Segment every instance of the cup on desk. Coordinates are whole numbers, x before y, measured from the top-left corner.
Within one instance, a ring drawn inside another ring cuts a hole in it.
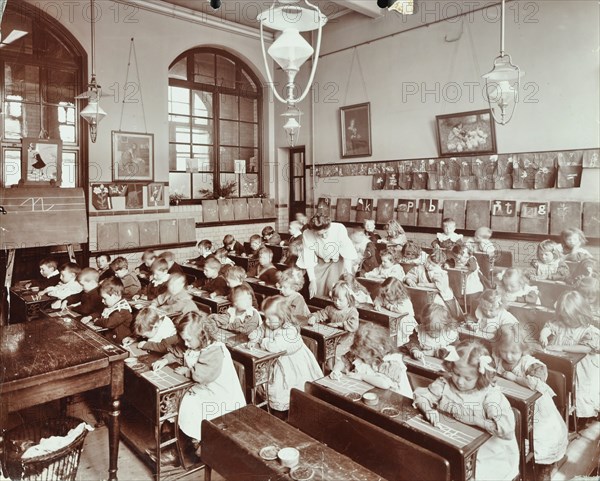
[[[299,451],[294,448],[287,447],[278,451],[277,455],[281,463],[285,467],[292,468],[299,464]]]
[[[36,286],[33,286],[30,288],[31,292],[36,293],[40,291],[40,288]]]

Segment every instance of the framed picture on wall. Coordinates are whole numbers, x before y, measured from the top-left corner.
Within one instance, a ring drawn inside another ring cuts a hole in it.
[[[441,157],[448,156],[453,157],[458,155],[471,154],[493,154],[497,152],[495,133],[495,123],[489,109],[473,111],[452,114],[440,115],[436,117],[437,136],[439,153]]]
[[[153,171],[154,157],[153,134],[112,131],[112,153],[113,181],[154,181]]]
[[[22,138],[22,144],[21,169],[22,175],[21,179],[24,184],[34,186],[60,185],[61,181],[62,151],[62,140],[56,139]]]
[[[371,130],[370,117],[370,103],[363,103],[342,107],[340,109],[341,148],[341,158],[362,157],[372,156]]]

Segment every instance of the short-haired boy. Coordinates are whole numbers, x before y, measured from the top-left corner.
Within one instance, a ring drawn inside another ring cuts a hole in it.
[[[167,353],[172,346],[178,344],[179,338],[175,325],[171,319],[162,312],[152,306],[150,307],[141,309],[134,319],[133,330],[136,335],[148,339],[138,342],[137,348],[148,351],[162,353]]]
[[[275,286],[279,279],[279,270],[272,264],[273,254],[272,250],[267,247],[261,247],[258,252],[258,264],[251,268],[248,273],[248,277],[254,277],[263,282],[269,285]]]
[[[206,258],[212,254],[213,246],[211,240],[205,239],[197,242],[197,249],[199,254],[196,258],[190,259],[187,262],[194,265],[200,269],[203,269]]]
[[[248,287],[252,292],[252,306],[256,309],[258,309],[258,303],[252,287],[245,281],[246,277],[246,271],[242,267],[238,266],[233,266],[223,275],[230,290],[241,285]],[[231,302],[231,290],[229,296]]]
[[[176,272],[171,274],[167,283],[167,291],[159,296],[152,302],[152,306],[156,307],[163,311],[167,316],[177,316],[185,314],[189,312],[200,312],[192,298],[191,294],[186,290],[187,282],[185,274]]]
[[[40,295],[45,295],[58,299],[51,304],[52,309],[59,309],[66,306],[68,297],[73,301],[78,301],[79,299],[78,295],[82,292],[82,286],[77,281],[77,275],[81,272],[81,268],[76,263],[68,262],[61,266],[60,271],[60,283],[55,286],[51,286],[40,292]]]
[[[167,261],[169,268],[168,273],[172,274],[176,272],[182,273],[184,272],[182,267],[176,262],[175,261],[175,257],[173,253],[169,251],[165,251],[159,255],[159,258],[161,258]]]
[[[206,292],[212,298],[219,296],[227,296],[229,293],[229,289],[226,280],[221,274],[222,264],[214,257],[209,257],[206,262],[204,268],[204,273],[207,279],[206,283],[202,287],[202,291]]]
[[[49,287],[56,286],[60,281],[60,272],[58,269],[58,264],[56,260],[52,258],[43,258],[39,263],[39,271],[42,279],[38,282],[40,289],[44,290]]]
[[[98,269],[99,275],[99,282],[102,282],[103,280],[113,276],[114,274],[110,268],[111,256],[107,254],[101,254],[96,257],[96,264]]]
[[[124,286],[120,278],[113,277],[107,279],[100,284],[99,291],[104,305],[106,306],[100,317],[94,321],[95,325],[109,330],[103,334],[106,338],[119,345],[127,337],[131,336],[132,313],[130,305],[123,297]]]
[[[237,256],[242,256],[245,252],[244,247],[241,243],[237,241],[233,235],[227,234],[223,239],[223,243],[224,247],[228,252],[229,254],[233,254]]]
[[[142,287],[145,287],[149,283],[152,273],[151,267],[153,263],[156,258],[156,254],[154,250],[150,249],[145,251],[142,255],[142,263],[135,269],[135,273],[139,280]]]
[[[280,245],[282,241],[280,236],[275,230],[272,226],[265,226],[262,230],[261,235],[262,233],[262,240],[263,244]]]
[[[83,289],[80,303],[72,306],[69,306],[72,311],[84,316],[98,317],[103,310],[104,307],[102,299],[99,292],[99,274],[95,269],[87,267],[81,270],[78,276],[78,281],[81,285]]]
[[[258,253],[259,249],[263,246],[262,237],[257,234],[253,234],[249,239],[249,244],[247,248],[245,253],[247,257],[254,259],[258,259]]]
[[[160,258],[156,258],[152,265],[152,274],[148,285],[140,291],[140,294],[148,300],[153,300],[167,291],[167,285],[170,276],[168,272],[168,264],[166,260]]]
[[[117,257],[110,265],[111,270],[113,271],[116,277],[120,279],[123,284],[123,297],[130,299],[141,290],[141,284],[139,280],[136,276],[129,272],[127,259],[123,257]]]

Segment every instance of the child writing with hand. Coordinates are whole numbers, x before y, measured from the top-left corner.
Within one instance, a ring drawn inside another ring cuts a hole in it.
[[[401,281],[394,277],[389,277],[382,283],[375,301],[375,310],[379,311],[383,308],[396,313],[404,315],[398,324],[397,341],[397,347],[402,346],[408,342],[410,337],[417,326],[413,305]]]
[[[121,344],[124,339],[131,336],[132,313],[130,305],[123,297],[124,286],[120,279],[113,276],[103,281],[100,285],[99,291],[106,309],[102,311],[101,317],[95,320],[94,324],[99,327],[109,329],[102,335],[116,344]],[[81,318],[82,322],[86,323],[92,321],[91,317]]]
[[[356,303],[358,305],[362,304],[373,305],[373,301],[369,292],[361,283],[357,281],[356,277],[352,274],[346,272],[341,274],[339,280],[347,283],[351,290],[354,297],[355,297]]]
[[[424,305],[420,319],[420,323],[415,329],[405,347],[412,357],[417,360],[422,360],[425,355],[441,358],[447,356],[447,349],[449,345],[456,343],[459,339],[459,335],[457,329],[457,324],[446,307],[435,303]]]
[[[356,333],[349,352],[338,361],[330,375],[334,379],[339,379],[343,373],[353,378],[358,379],[381,389],[388,389],[407,397],[413,397],[413,391],[407,375],[407,370],[401,354],[397,352],[392,342],[387,329],[382,326],[371,323],[363,323]]]
[[[531,260],[531,265],[526,274],[529,279],[534,280],[543,280],[564,281],[568,279],[570,275],[569,267],[565,263],[562,258],[561,250],[559,245],[551,240],[544,240],[538,246],[536,253],[536,259]]]
[[[252,288],[245,285],[240,285],[232,289],[231,298],[233,305],[227,309],[226,313],[216,314],[211,314],[209,317],[215,321],[218,327],[231,331],[246,334],[249,340],[249,344],[255,344],[259,334],[258,329],[262,324],[261,317],[259,311],[252,306]]]
[[[304,343],[299,328],[295,322],[288,300],[282,296],[275,296],[265,299],[261,307],[265,315],[265,324],[259,328],[258,337],[254,340],[262,349],[273,353],[284,352],[273,368],[268,387],[268,402],[271,409],[281,412],[289,409],[291,388],[296,388],[303,391],[305,383],[324,377],[323,373],[314,356]]]
[[[263,228],[261,233],[262,237],[262,241],[264,245],[270,244],[273,245],[280,245],[282,241],[280,235],[276,232],[274,228],[270,226],[267,226]]]
[[[125,298],[131,299],[134,295],[138,294],[141,289],[141,284],[139,278],[128,271],[128,261],[123,257],[117,257],[111,262],[110,267],[114,273],[122,282],[124,287],[123,294]]]
[[[267,247],[261,247],[258,252],[258,264],[249,270],[248,275],[250,277],[254,277],[268,285],[276,286],[278,280],[279,272],[272,262],[273,256],[273,251]]]
[[[61,307],[66,307],[69,298],[73,299],[79,302],[80,297],[79,295],[82,291],[82,286],[77,281],[77,277],[81,271],[81,269],[76,263],[68,262],[61,266],[60,271],[60,281],[57,285],[48,287],[39,293],[40,296],[45,295],[56,299],[51,305],[52,309],[61,309]]]
[[[256,297],[252,288],[246,281],[246,271],[242,267],[238,266],[232,266],[224,275],[225,280],[230,291],[229,296],[231,302],[231,295],[233,288],[243,285],[250,291],[252,292],[252,307],[258,310],[258,303]]]
[[[287,300],[292,316],[294,319],[311,317],[311,313],[304,298],[300,293],[300,291],[304,285],[304,274],[300,269],[291,267],[282,272],[281,273],[278,283],[278,287],[283,298]]]
[[[493,384],[495,367],[487,349],[478,341],[462,341],[454,348],[450,345],[443,364],[447,374],[434,381],[428,386],[415,389],[414,396],[414,404],[434,427],[440,423],[439,412],[443,412],[461,422],[479,427],[493,436],[478,449],[475,470],[477,481],[511,481],[518,475],[520,454],[515,434],[515,420],[510,404],[500,389]]]
[[[157,309],[151,306],[140,310],[134,319],[133,330],[136,335],[146,339],[138,342],[137,348],[148,351],[160,353],[167,353],[170,347],[176,345],[179,341],[176,327],[172,320]],[[126,338],[123,342],[124,347],[135,342],[133,338]]]
[[[152,273],[149,282],[140,292],[140,293],[133,296],[133,300],[137,300],[139,298],[144,298],[148,300],[155,300],[158,296],[167,292],[168,287],[168,283],[170,276],[168,272],[169,271],[167,260],[160,258],[154,260],[151,267]]]
[[[171,316],[181,315],[190,312],[200,312],[192,298],[191,294],[187,290],[187,280],[185,274],[176,272],[169,276],[167,284],[167,291],[157,296],[152,302],[151,306],[158,308],[163,311],[166,315]]]
[[[540,393],[541,397],[535,401],[533,425],[534,449],[534,458],[536,465],[536,479],[540,481],[550,480],[553,467],[566,453],[568,442],[568,430],[564,421],[552,399],[556,395],[546,383],[548,374],[546,366],[542,362],[530,355],[525,333],[521,330],[519,324],[503,325],[499,330],[497,339],[493,347],[493,359],[497,369],[497,373],[504,378]]]
[[[405,273],[403,267],[395,263],[394,258],[395,260],[394,254],[391,250],[387,249],[380,254],[381,260],[381,265],[372,269],[371,271],[365,273],[364,276],[369,279],[377,279],[382,280],[390,277],[394,277],[401,281],[405,278]]]
[[[578,422],[583,425],[588,421],[597,417],[600,412],[600,331],[594,323],[592,314],[586,301],[578,291],[567,291],[562,294],[558,301],[556,309],[556,320],[546,323],[540,334],[540,344],[549,351],[584,353],[587,355],[576,366],[575,404],[577,418],[586,418]]]
[[[481,336],[487,339],[493,339],[496,335],[496,333],[501,326],[509,324],[518,324],[518,320],[509,312],[505,308],[503,300],[501,296],[496,290],[488,289],[479,297],[478,306],[474,313],[474,319],[467,321],[467,327],[475,331]]]
[[[506,268],[498,277],[497,290],[500,294],[504,303],[517,302],[540,305],[539,291],[536,286],[530,286],[524,273],[519,268]]]
[[[237,241],[233,235],[228,234],[223,237],[223,247],[227,250],[228,254],[232,254],[238,256],[242,256],[244,253],[244,247],[241,243]]]

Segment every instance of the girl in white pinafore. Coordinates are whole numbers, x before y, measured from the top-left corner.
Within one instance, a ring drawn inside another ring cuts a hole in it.
[[[185,315],[178,326],[179,334],[188,349],[184,353],[174,352],[167,354],[152,366],[156,370],[169,363],[178,362],[184,364],[174,370],[179,374],[189,377],[197,383],[186,392],[181,402],[178,419],[179,428],[188,436],[194,440],[201,441],[201,420],[210,420],[241,408],[247,404],[230,354],[224,343],[215,340],[217,327],[213,320],[209,319],[203,314],[191,312]]]
[[[434,427],[439,423],[439,411],[446,413],[461,422],[479,427],[492,435],[478,450],[475,469],[475,481],[510,481],[516,477],[519,472],[519,450],[515,434],[515,420],[509,402],[500,389],[491,383],[495,372],[492,360],[487,349],[477,341],[464,340],[455,347],[447,346],[449,353],[444,359],[444,366],[448,374],[435,380],[429,386],[414,389],[414,404]]]
[[[499,327],[497,340],[494,344],[493,355],[498,374],[507,379],[543,394],[535,403],[534,418],[533,422],[534,456],[535,464],[539,465],[537,479],[549,479],[553,465],[565,455],[568,444],[568,430],[564,421],[552,399],[556,394],[546,383],[548,373],[546,366],[540,361],[528,353],[528,342],[524,332],[518,324]],[[538,475],[545,469],[548,471],[545,476]]]

